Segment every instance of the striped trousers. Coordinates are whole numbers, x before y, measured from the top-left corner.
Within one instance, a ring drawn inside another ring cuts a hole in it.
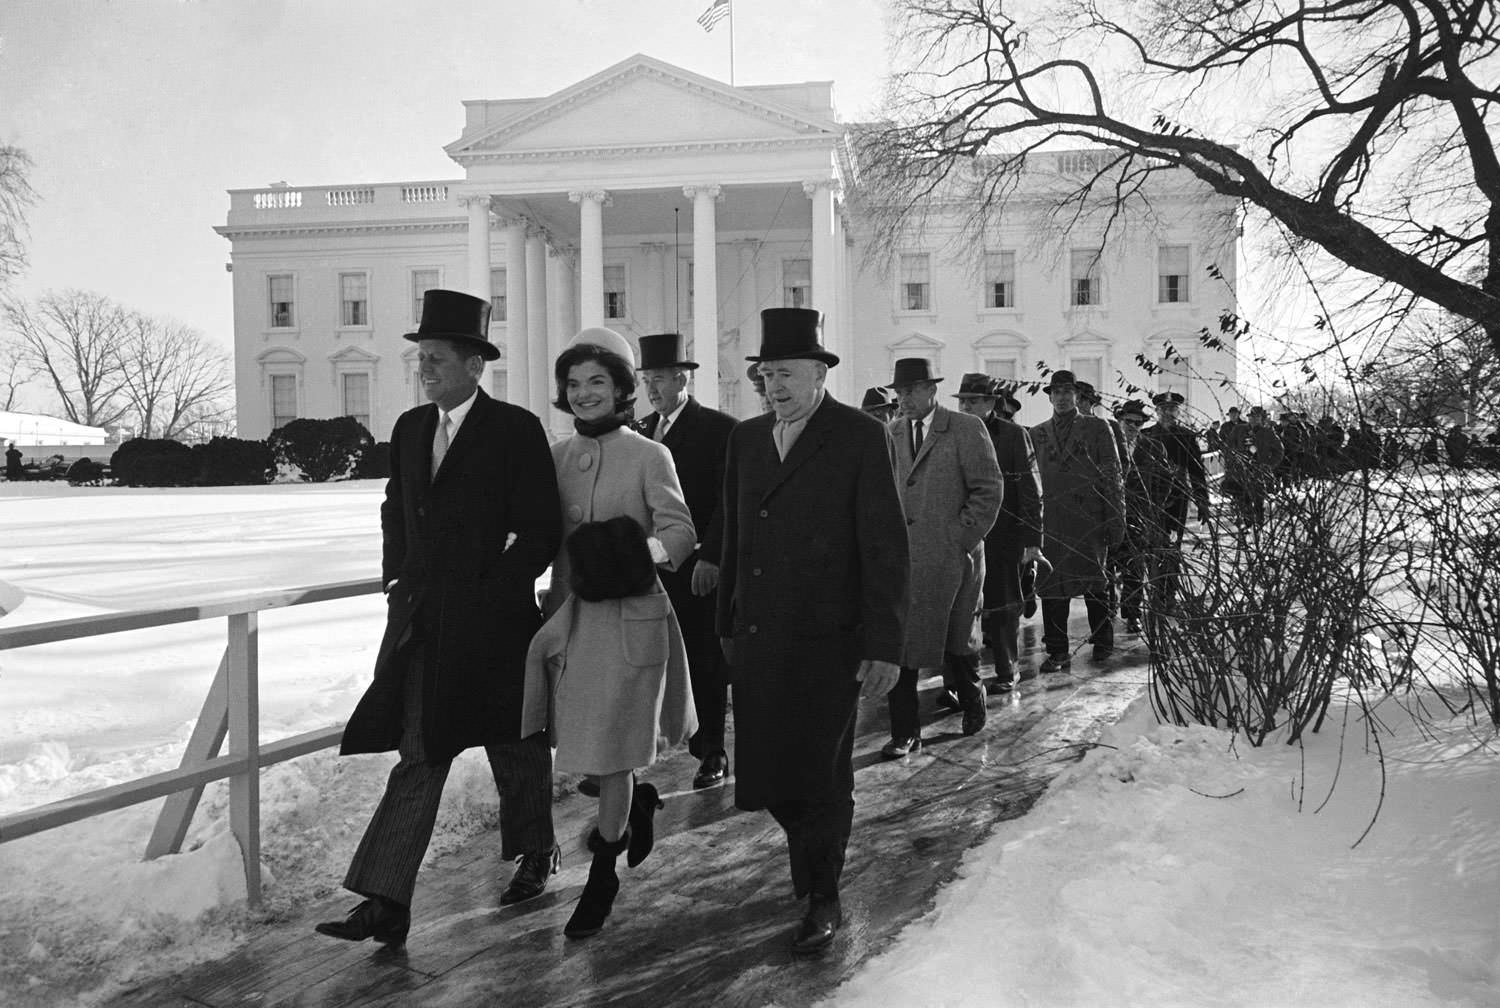
[[[343,884],[345,888],[364,897],[381,897],[409,908],[417,875],[431,837],[452,760],[427,761],[421,736],[422,684],[425,663],[422,644],[414,642],[401,650],[407,664],[403,692],[403,731],[399,745],[399,761],[392,770],[383,795],[357,849]],[[526,853],[550,851],[555,844],[551,813],[551,752],[544,732],[519,741],[485,747],[500,798],[501,859],[513,860]]]

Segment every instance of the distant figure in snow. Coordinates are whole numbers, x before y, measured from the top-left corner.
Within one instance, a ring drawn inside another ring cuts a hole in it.
[[[22,467],[23,456],[12,440],[5,454],[6,464],[6,480],[19,481],[24,479],[24,471]]]

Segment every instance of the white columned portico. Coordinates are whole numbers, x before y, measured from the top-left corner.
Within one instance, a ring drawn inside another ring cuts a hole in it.
[[[545,364],[545,383],[546,413],[541,415],[544,426],[555,437],[563,436],[571,429],[569,417],[549,404],[556,391],[552,371],[555,362],[578,329],[576,318],[575,277],[570,249],[549,247],[547,259],[547,275],[549,292],[547,358]]]
[[[580,329],[604,326],[602,209],[611,203],[608,192],[601,190],[569,191],[568,198],[580,206],[580,258],[579,267],[580,299]]]
[[[507,247],[506,271],[507,323],[507,398],[513,404],[530,410],[529,353],[529,325],[526,234],[526,219],[513,216],[504,222]]]
[[[646,261],[645,280],[646,301],[643,322],[649,332],[657,333],[671,331],[672,325],[667,316],[666,310],[665,283],[666,279],[665,258],[668,247],[665,243],[649,242],[642,245]]]
[[[526,231],[527,326],[528,362],[528,384],[530,396],[526,407],[540,418],[547,416],[548,327],[548,312],[545,231],[532,225]]]
[[[696,398],[707,407],[717,409],[719,405],[719,366],[717,286],[716,229],[715,204],[721,197],[721,187],[717,185],[684,186],[684,195],[693,201],[693,322],[694,360],[700,365],[694,376]]]
[[[847,349],[843,347],[835,245],[835,225],[834,202],[837,181],[830,179],[805,180],[801,187],[812,203],[811,264],[812,298],[811,306],[823,312],[823,343],[829,350],[843,359],[848,357]],[[845,398],[838,392],[835,398]]]
[[[491,274],[490,211],[491,201],[489,195],[471,195],[462,198],[468,217],[467,235],[468,267],[468,292],[487,301],[491,300],[490,279]]]
[[[758,405],[753,394],[753,387],[744,375],[749,366],[744,357],[758,354],[761,330],[759,315],[761,304],[756,273],[761,243],[758,239],[743,239],[737,243],[739,268],[737,321],[738,343],[734,357],[735,371],[732,376],[738,391],[734,404],[734,415],[741,417],[753,416]]]

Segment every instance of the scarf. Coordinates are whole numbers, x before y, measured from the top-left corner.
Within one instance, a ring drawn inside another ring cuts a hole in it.
[[[575,417],[574,422],[575,431],[581,435],[596,439],[620,427],[633,422],[635,399],[631,398],[620,403],[616,412],[597,420],[587,421]]]

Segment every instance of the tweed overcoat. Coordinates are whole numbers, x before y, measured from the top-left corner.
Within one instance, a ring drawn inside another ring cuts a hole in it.
[[[658,733],[674,746],[697,730],[684,646],[678,619],[659,582],[649,594],[593,602],[574,597],[557,610],[533,639],[528,653],[523,734],[549,729],[555,750],[554,770],[600,775],[649,766],[656,758]]]
[[[622,426],[595,438],[577,433],[552,445],[551,450],[558,488],[564,538],[584,522],[598,522],[622,515],[633,517],[651,537],[659,539],[669,558],[667,569],[676,570],[693,551],[696,540],[695,531],[670,454],[665,447],[628,428]],[[556,553],[545,610],[550,617],[571,594],[569,587],[570,562],[565,549]]]
[[[926,430],[920,451],[913,458],[909,421],[900,417],[887,424],[893,466],[907,526],[910,572],[910,600],[900,665],[911,668],[941,667],[945,653],[967,654],[979,649],[976,617],[985,576],[984,538],[995,522],[1002,500],[1002,481],[992,442],[981,419],[937,405],[925,418]]]
[[[1001,507],[994,525],[985,538],[985,573],[982,604],[986,610],[1021,602],[1020,559],[1026,547],[1042,545],[1043,510],[1040,481],[1034,448],[1026,429],[992,413],[983,419],[994,446],[1003,484]]]
[[[784,461],[779,458],[773,439],[774,413],[740,422],[730,434],[723,505],[724,533],[717,621],[719,637],[731,639],[736,747],[736,805],[748,811],[791,800],[844,800],[853,791],[852,748],[859,687],[855,677],[861,659],[900,662],[909,579],[907,535],[882,423],[825,393]]]
[[[1058,424],[1056,416],[1032,428],[1030,432],[1036,451],[1044,501],[1044,551],[1054,569],[1038,581],[1037,594],[1044,598],[1071,597],[1107,590],[1106,564],[1109,547],[1124,540],[1124,508],[1121,469],[1113,434],[1105,420],[1075,413],[1071,424]]]
[[[383,584],[397,583],[388,593],[388,617],[371,684],[356,707],[343,733],[342,754],[396,750],[402,731],[402,691],[405,663],[393,660],[409,629],[420,635],[426,646],[422,725],[424,748],[431,760],[449,759],[465,748],[518,740],[527,647],[542,622],[534,585],[556,553],[561,539],[557,485],[546,436],[537,417],[522,408],[492,399],[480,389],[434,478],[429,474],[438,410],[432,403],[406,411],[397,419],[391,438],[391,470],[381,511]]]

